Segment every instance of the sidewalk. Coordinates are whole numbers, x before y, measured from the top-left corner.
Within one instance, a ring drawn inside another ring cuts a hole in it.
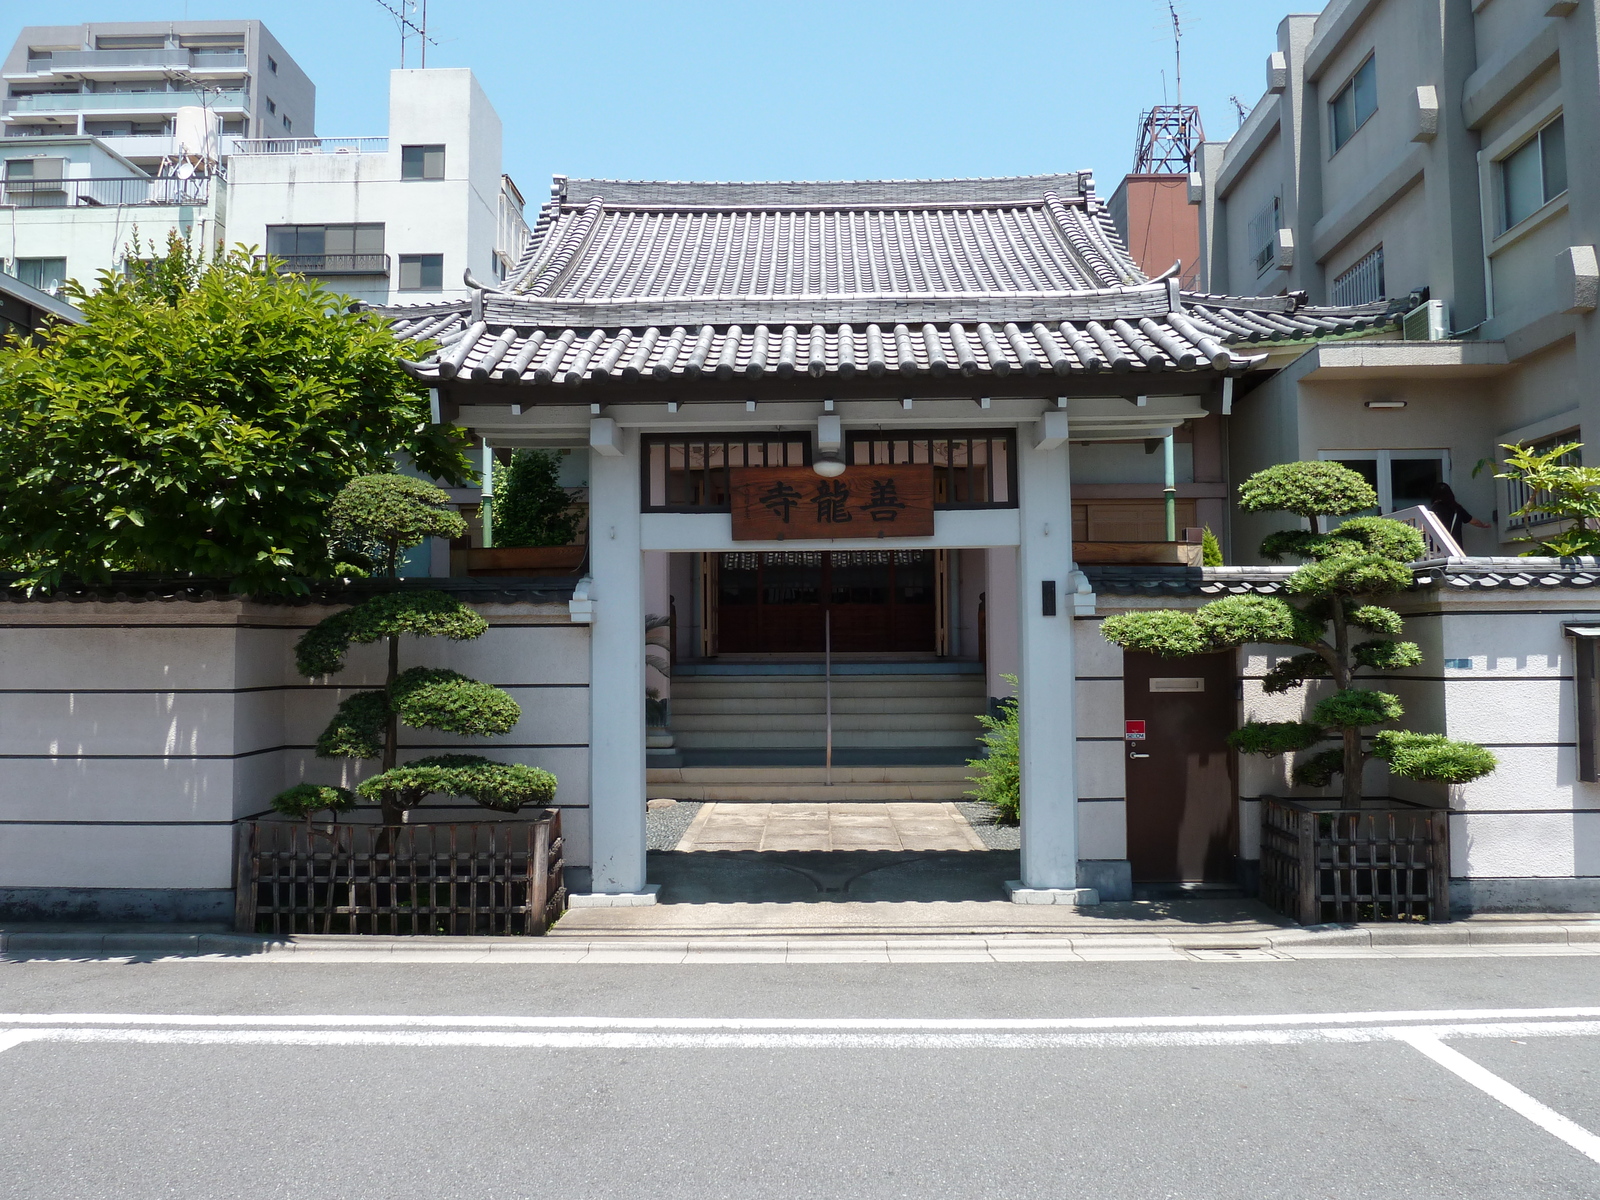
[[[774,924],[730,934],[727,924],[674,929],[586,931],[564,919],[544,938],[299,935],[280,938],[234,933],[215,926],[150,926],[73,923],[16,924],[0,930],[0,962],[106,960],[283,963],[430,963],[483,964],[972,962],[1237,961],[1343,958],[1579,956],[1600,956],[1600,914],[1482,915],[1443,924],[1294,927],[1244,916],[1229,920],[1214,906],[1235,902],[1179,901],[1162,904],[1101,906],[1118,911],[1045,930],[1018,922],[981,931],[949,924],[933,936],[907,925],[894,932],[870,933],[838,924],[812,934]],[[900,905],[845,905],[829,908],[898,909]],[[879,928],[893,923],[890,914],[878,913]],[[585,910],[621,914],[639,910]]]

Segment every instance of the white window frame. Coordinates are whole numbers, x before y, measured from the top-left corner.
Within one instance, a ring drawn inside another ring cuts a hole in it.
[[[1410,448],[1382,449],[1351,448],[1319,450],[1318,455],[1319,460],[1373,459],[1377,465],[1376,473],[1380,515],[1388,515],[1396,510],[1393,503],[1391,462],[1394,458],[1415,459],[1436,458],[1441,464],[1440,479],[1447,483],[1451,480],[1450,451],[1443,448]]]
[[[1560,96],[1555,96],[1531,111],[1478,152],[1480,215],[1483,243],[1483,269],[1489,320],[1500,315],[1495,296],[1492,261],[1498,255],[1567,211],[1570,194],[1571,161],[1568,162],[1569,190],[1556,195],[1541,208],[1510,229],[1500,230],[1499,163],[1564,112]]]
[[[1267,274],[1276,268],[1278,261],[1278,232],[1281,225],[1282,198],[1274,194],[1254,215],[1247,224],[1247,241],[1252,264],[1256,269],[1258,278]],[[1268,239],[1265,243],[1258,241],[1257,230],[1264,217],[1269,217]],[[1263,253],[1267,258],[1262,261]]]
[[[1368,53],[1335,91],[1327,104],[1330,159],[1353,140],[1355,136],[1379,110],[1377,93],[1376,54],[1375,49]],[[1371,65],[1373,72],[1373,108],[1362,118],[1357,121],[1355,110],[1355,94],[1356,78]],[[1343,141],[1337,141],[1336,106],[1347,93],[1350,97],[1352,126]]]

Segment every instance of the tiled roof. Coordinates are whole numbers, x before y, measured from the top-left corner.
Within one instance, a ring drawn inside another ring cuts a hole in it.
[[[67,584],[50,591],[35,591],[9,586],[0,579],[0,602],[23,603],[123,603],[238,601],[299,606],[310,604],[356,604],[379,592],[429,590],[442,591],[468,603],[564,603],[571,598],[577,579],[553,576],[527,580],[454,578],[312,582],[307,593],[288,595],[248,595],[230,592],[228,579],[171,578],[131,575],[118,575],[107,584]]]
[[[1510,592],[1554,588],[1583,589],[1600,587],[1600,558],[1473,557],[1430,560],[1413,565],[1416,589],[1486,590],[1497,589]],[[1265,566],[1199,568],[1167,565],[1086,564],[1080,567],[1096,594],[1131,596],[1191,595],[1213,598],[1233,594],[1274,594],[1296,568]]]
[[[1382,304],[1348,309],[1306,308],[1301,296],[1234,298],[1181,293],[1173,279],[1149,281],[1129,257],[1086,171],[1068,175],[940,181],[724,184],[557,180],[522,261],[501,289],[483,291],[468,305],[384,309],[401,337],[435,341],[441,348],[415,370],[423,378],[576,385],[591,380],[823,376],[969,376],[1240,370],[1256,360],[1234,348],[1362,332],[1393,323]]]

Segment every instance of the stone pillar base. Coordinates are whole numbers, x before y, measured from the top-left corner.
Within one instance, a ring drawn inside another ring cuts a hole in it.
[[[652,906],[658,904],[659,884],[648,884],[642,891],[633,893],[590,893],[568,894],[568,908],[611,907],[629,907]]]
[[[1006,891],[1013,904],[1028,904],[1087,906],[1100,904],[1099,895],[1095,889],[1086,887],[1072,888],[1028,888],[1019,880],[1009,880],[1004,884]]]

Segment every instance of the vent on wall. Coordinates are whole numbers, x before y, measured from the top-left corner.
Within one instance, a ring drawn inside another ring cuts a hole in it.
[[[1420,341],[1444,340],[1448,335],[1449,328],[1444,300],[1428,300],[1405,314],[1403,321],[1403,336],[1405,340]]]

